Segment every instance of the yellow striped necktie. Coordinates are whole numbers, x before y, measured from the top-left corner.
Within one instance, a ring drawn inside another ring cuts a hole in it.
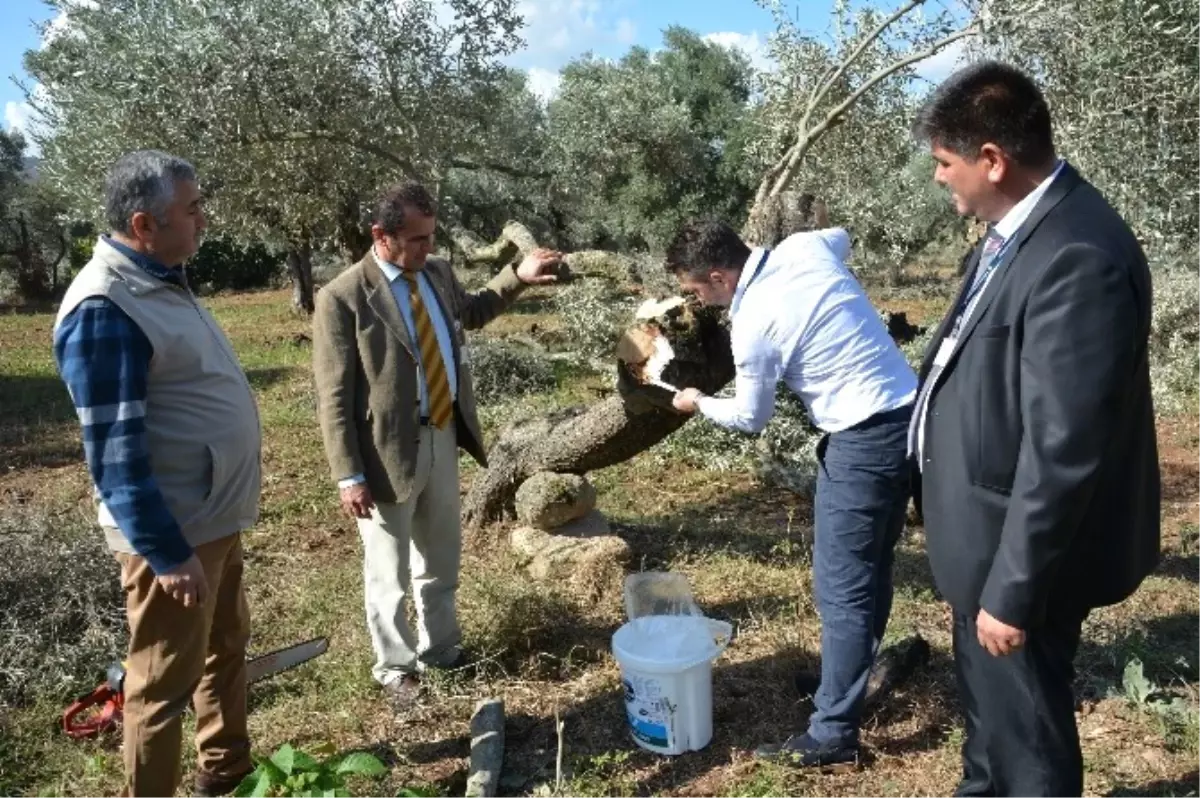
[[[401,275],[408,282],[410,303],[427,388],[430,424],[442,430],[453,417],[453,400],[446,369],[431,317],[420,292],[417,272],[404,270]]]

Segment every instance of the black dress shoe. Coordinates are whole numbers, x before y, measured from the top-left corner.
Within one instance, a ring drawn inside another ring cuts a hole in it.
[[[859,758],[859,750],[857,746],[841,745],[822,745],[806,734],[794,735],[781,744],[765,744],[756,749],[754,753],[755,758],[767,760],[794,767],[815,768],[826,770],[841,770],[855,768]]]

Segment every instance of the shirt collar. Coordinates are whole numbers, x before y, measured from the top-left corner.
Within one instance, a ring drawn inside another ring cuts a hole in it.
[[[403,276],[403,270],[380,256],[376,249],[375,245],[372,245],[372,254],[388,282],[392,283]]]
[[[750,284],[764,265],[766,249],[759,247],[753,247],[741,271],[730,308],[731,314],[736,311],[746,291]]]
[[[1066,163],[1064,159],[1059,159],[1055,168],[1051,174],[1040,183],[1027,195],[1011,208],[1007,214],[993,226],[992,231],[1006,241],[1017,231],[1030,215],[1034,208],[1063,169]]]
[[[135,250],[110,236],[104,236],[105,242],[135,265],[152,276],[169,283],[180,286],[186,286],[182,267],[171,268],[154,259],[149,256]]]

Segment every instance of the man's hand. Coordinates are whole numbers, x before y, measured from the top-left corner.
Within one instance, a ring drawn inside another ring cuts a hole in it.
[[[698,400],[703,395],[698,389],[692,388],[687,388],[676,393],[673,399],[673,405],[675,409],[683,413],[690,414],[695,414],[698,410]]]
[[[980,645],[994,656],[1006,656],[1017,650],[1025,643],[1025,631],[1009,625],[997,619],[981,608],[977,617],[977,635]]]
[[[563,253],[545,248],[538,248],[527,254],[517,268],[516,273],[519,279],[524,283],[530,285],[539,285],[557,282],[558,278],[558,271],[563,258]]]
[[[371,517],[371,511],[375,506],[370,490],[364,482],[340,489],[341,504],[346,513],[352,517],[366,519]]]
[[[183,604],[185,608],[198,607],[207,599],[208,587],[203,567],[194,553],[182,564],[167,572],[157,575],[156,580],[165,592],[173,598]]]

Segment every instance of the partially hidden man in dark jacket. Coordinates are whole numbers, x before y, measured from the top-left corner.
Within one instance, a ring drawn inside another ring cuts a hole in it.
[[[931,341],[920,372],[921,384],[908,445],[919,467],[919,493],[933,573],[939,589],[954,609],[954,661],[966,717],[961,795],[1080,795],[1083,769],[1071,685],[1082,625],[1091,609],[1125,600],[1156,566],[1159,553],[1160,481],[1147,354],[1151,309],[1150,275],[1144,254],[1127,224],[1097,190],[1055,154],[1049,110],[1036,84],[1012,67],[987,61],[963,68],[937,89],[913,126],[917,136],[929,144],[936,164],[935,180],[949,188],[958,211],[992,223],[973,255],[959,295]]]

